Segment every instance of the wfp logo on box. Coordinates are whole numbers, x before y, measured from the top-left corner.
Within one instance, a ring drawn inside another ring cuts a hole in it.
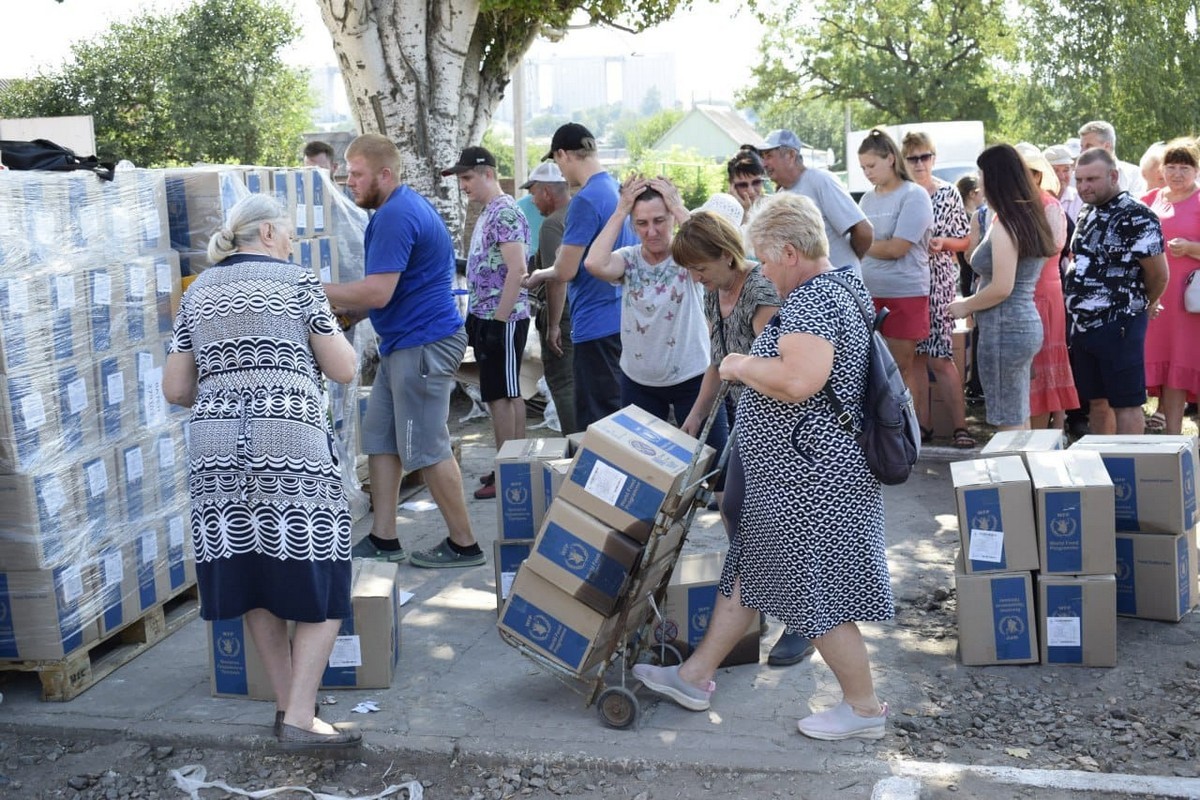
[[[216,650],[222,657],[231,659],[238,658],[241,654],[243,645],[241,636],[232,631],[224,631],[220,635],[216,643]]]
[[[993,531],[991,530],[999,530],[1000,522],[998,515],[991,509],[985,508],[977,511],[972,518],[970,527],[973,529]]]
[[[570,543],[564,547],[562,554],[564,564],[570,571],[577,572],[584,568],[588,561],[588,553],[586,548],[580,544],[576,543]]]
[[[551,633],[552,627],[549,620],[546,616],[540,614],[530,615],[526,622],[526,631],[530,639],[539,643],[545,642]]]
[[[629,443],[631,448],[644,455],[651,457],[655,456],[657,452],[654,447],[638,439],[634,439]]]
[[[1128,503],[1135,495],[1135,489],[1133,483],[1126,476],[1118,476],[1113,478],[1115,499],[1120,503]]]
[[[8,602],[6,601],[0,601],[0,623],[5,623],[9,620],[10,612]]]
[[[1118,557],[1115,568],[1116,570],[1115,574],[1118,584],[1127,583],[1131,582],[1133,578],[1133,569],[1129,562],[1124,558]]]
[[[1078,522],[1070,511],[1068,510],[1061,512],[1052,519],[1049,526],[1050,532],[1055,536],[1061,538],[1074,538],[1078,530]]]
[[[505,489],[504,494],[506,500],[512,504],[525,504],[529,498],[529,492],[523,485],[511,485]]]
[[[997,632],[1002,639],[1009,640],[1014,640],[1022,638],[1025,634],[1026,630],[1026,625],[1025,621],[1022,617],[1015,615],[1005,615],[997,619]]]

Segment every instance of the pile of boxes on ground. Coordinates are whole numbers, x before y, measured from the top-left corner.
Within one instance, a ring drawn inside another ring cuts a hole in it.
[[[110,183],[87,173],[2,172],[0,180],[0,473],[0,660],[57,659],[107,636],[195,582],[190,558],[181,409],[168,408],[161,395],[164,350],[181,292],[178,258],[169,245],[163,173],[125,169]]]
[[[496,456],[499,535],[495,544],[499,625],[504,634],[569,673],[581,675],[601,665],[624,636],[655,616],[647,596],[670,574],[670,582],[655,633],[655,641],[669,643],[685,653],[702,638],[714,606],[722,553],[699,553],[676,558],[686,533],[685,522],[700,481],[714,458],[712,449],[634,405],[592,424],[578,440],[535,439],[507,442]],[[758,619],[726,664],[758,661]],[[693,461],[692,484],[686,483]],[[633,596],[633,585],[645,590]]]
[[[165,351],[186,279],[207,266],[206,244],[233,203],[253,190],[275,194],[295,221],[294,259],[325,281],[361,278],[364,214],[343,198],[321,170],[204,167],[172,170],[118,169],[111,183],[88,173],[3,172],[0,181],[0,662],[60,659],[101,640],[194,583],[186,478],[186,410],[165,405],[161,388]],[[330,383],[331,410],[345,464],[353,465],[356,414],[346,412],[351,391]],[[349,490],[358,493],[351,468],[344,475]]]
[[[977,459],[951,464],[962,548],[956,571],[960,658],[967,665],[1039,663],[1106,667],[1116,664],[1117,616],[1177,622],[1197,604],[1197,439],[1185,436],[1085,436],[1065,451],[1056,431],[1019,431],[996,434]]]

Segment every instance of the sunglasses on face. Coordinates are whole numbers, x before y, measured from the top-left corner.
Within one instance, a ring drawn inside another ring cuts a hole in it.
[[[934,158],[935,153],[930,153],[926,153],[908,156],[904,159],[910,164],[927,163]]]
[[[764,179],[759,178],[748,181],[736,181],[733,183],[733,187],[738,190],[744,190],[752,187],[757,188],[761,187],[764,183]]]

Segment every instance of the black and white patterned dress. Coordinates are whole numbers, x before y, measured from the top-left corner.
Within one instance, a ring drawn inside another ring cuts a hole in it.
[[[719,586],[724,595],[731,595],[735,577],[740,577],[741,604],[768,613],[784,622],[788,630],[813,639],[846,622],[890,619],[893,615],[893,598],[886,558],[881,486],[868,469],[862,450],[853,437],[837,424],[830,404],[820,392],[799,403],[781,402],[747,387],[738,406],[738,438],[734,453],[744,473],[744,502]],[[837,282],[817,276],[793,290],[778,314],[756,340],[749,354],[766,358],[778,357],[778,339],[789,333],[809,333],[831,342],[835,350],[831,379],[833,390],[861,424],[861,399],[865,386],[869,333],[858,302]],[[865,300],[869,295],[859,279],[847,268],[844,272]]]
[[[310,334],[333,335],[340,332],[321,284],[303,267],[262,256],[236,254],[201,274],[183,295],[168,352],[194,354],[199,384],[191,416],[188,455],[192,524],[203,618],[233,619],[253,608],[264,608],[283,619],[312,622],[350,617],[350,517],[329,426],[323,379],[308,342]]]
[[[917,353],[936,358],[953,359],[953,342],[952,337],[954,322],[947,308],[954,300],[960,271],[955,253],[945,250],[930,253],[930,336],[917,344]],[[931,197],[934,215],[932,237],[959,238],[966,237],[969,232],[969,221],[960,194],[954,185],[935,177],[934,182],[937,188]]]

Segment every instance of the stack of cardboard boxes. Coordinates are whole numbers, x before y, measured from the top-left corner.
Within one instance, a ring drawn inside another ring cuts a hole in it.
[[[122,170],[111,183],[87,173],[2,172],[0,182],[0,474],[0,660],[58,659],[109,634],[193,583],[180,410],[166,406],[161,389],[165,346],[181,294],[178,260],[169,247],[163,174],[156,171]]]
[[[1051,430],[997,433],[979,459],[952,464],[962,549],[956,576],[960,655],[966,665],[1035,663],[1113,666],[1116,659],[1116,618],[1118,614],[1176,621],[1195,605],[1197,587],[1195,442],[1188,437],[1085,437],[1069,450],[1061,450],[1061,436]]]
[[[632,405],[588,427],[572,459],[564,465],[565,441],[553,440],[553,447],[514,443],[514,451],[502,451],[497,458],[498,498],[515,486],[514,497],[525,497],[525,486],[537,479],[527,471],[516,485],[506,478],[505,465],[516,452],[541,455],[544,498],[552,497],[534,540],[514,542],[505,535],[517,529],[515,517],[501,509],[501,541],[497,545],[497,571],[516,570],[498,579],[503,602],[498,625],[506,635],[574,674],[584,673],[601,664],[614,648],[617,638],[629,632],[621,626],[622,616],[635,627],[653,616],[649,596],[674,570],[657,632],[660,638],[684,650],[700,638],[710,616],[720,570],[719,554],[698,554],[675,561],[686,532],[683,522],[714,452],[671,425]],[[757,619],[749,635],[757,661]],[[635,584],[647,590],[635,597],[629,588]],[[517,548],[528,548],[528,556],[520,563]]]

